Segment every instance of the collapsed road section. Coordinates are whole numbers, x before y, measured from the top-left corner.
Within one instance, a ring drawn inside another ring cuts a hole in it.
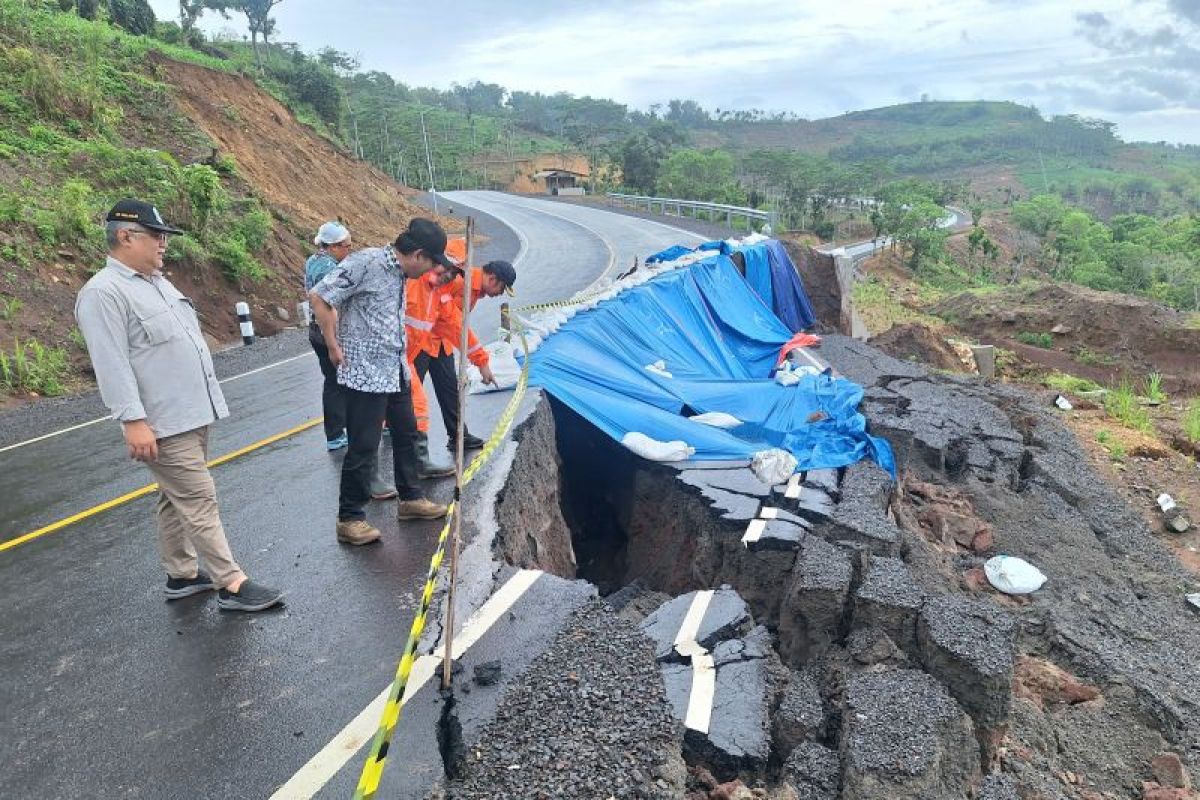
[[[474,719],[453,749],[442,748],[443,770],[432,795],[447,798],[750,798],[957,800],[961,798],[1190,798],[1200,744],[1200,622],[1183,599],[1197,585],[1134,512],[1090,472],[1076,442],[1054,416],[1021,391],[973,379],[936,374],[835,333],[803,352],[794,396],[783,396],[768,368],[742,380],[697,377],[687,354],[732,346],[755,369],[754,327],[725,312],[755,290],[752,243],[708,254],[672,253],[692,273],[712,259],[746,277],[691,299],[710,315],[683,316],[671,299],[696,287],[665,269],[570,314],[549,310],[532,372],[564,355],[555,340],[579,344],[590,321],[627,306],[635,320],[655,317],[691,342],[645,364],[642,389],[606,397],[587,389],[604,382],[625,387],[630,377],[616,353],[642,342],[636,324],[593,359],[556,362],[575,382],[544,373],[524,405],[513,436],[479,477],[463,508],[466,531],[455,618],[466,619],[516,569],[545,571],[576,598],[553,614],[528,617],[545,639],[533,652],[491,665],[510,679],[487,719]],[[1035,563],[1048,580],[1033,594],[1010,597],[991,588],[982,565],[998,553]],[[627,432],[679,432],[666,448],[630,447]],[[759,454],[779,449],[794,456],[792,475],[772,476]],[[718,412],[735,417],[736,426],[712,428],[693,418]],[[460,698],[480,682],[463,670],[453,684]],[[443,631],[430,629],[423,647],[433,653]],[[666,460],[679,443],[690,449],[681,460]],[[663,395],[690,398],[671,408]],[[752,316],[779,308],[764,301]]]

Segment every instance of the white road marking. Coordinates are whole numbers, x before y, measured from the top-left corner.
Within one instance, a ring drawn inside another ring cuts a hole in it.
[[[690,659],[692,667],[692,682],[685,719],[685,727],[704,733],[708,732],[715,689],[715,668],[711,656],[695,639],[715,590],[703,590],[697,592],[690,605],[674,641],[674,649],[681,655]]]
[[[763,507],[760,511],[760,518],[766,520],[772,520],[778,518],[779,509],[772,507]]]
[[[98,418],[23,441],[0,448],[0,453],[2,453],[81,429],[102,422],[112,420],[111,415]],[[303,358],[314,357],[315,353],[310,351],[258,368],[220,380],[219,383],[229,383],[251,375],[257,374]]]
[[[370,742],[378,729],[390,689],[390,683],[324,747],[271,796],[270,800],[308,800],[324,787],[364,745]],[[522,570],[516,573],[469,618],[452,642],[452,658],[457,660],[491,628],[544,573],[538,570]],[[440,656],[422,655],[414,663],[401,705],[411,699],[436,673],[441,663]],[[440,653],[442,649],[440,644],[435,650]]]
[[[745,533],[741,540],[744,546],[757,542],[761,537],[765,529],[767,523],[767,519],[753,519],[748,525]]]
[[[800,481],[801,477],[799,473],[795,473],[789,479],[785,494],[785,498],[791,500],[795,500],[799,499],[801,492],[801,488]]]

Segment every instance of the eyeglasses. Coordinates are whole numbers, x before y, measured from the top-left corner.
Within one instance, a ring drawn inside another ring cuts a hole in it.
[[[161,242],[165,242],[168,240],[169,234],[165,233],[136,230],[129,231],[131,235],[140,235],[155,238]]]

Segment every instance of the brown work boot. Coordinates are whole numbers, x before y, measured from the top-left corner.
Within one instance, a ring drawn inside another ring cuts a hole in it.
[[[355,520],[338,520],[336,527],[336,534],[338,542],[353,545],[363,545],[378,541],[381,536],[380,531],[364,520],[353,519]]]
[[[397,505],[397,515],[399,520],[428,519],[437,519],[445,516],[448,511],[448,506],[436,503],[426,498],[422,497],[417,499],[399,501]]]

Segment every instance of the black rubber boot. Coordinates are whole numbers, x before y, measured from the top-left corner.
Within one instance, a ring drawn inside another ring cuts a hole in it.
[[[418,462],[418,476],[422,479],[428,479],[452,476],[456,473],[454,464],[446,465],[439,465],[431,461],[429,450],[427,433],[418,433],[415,446]]]

